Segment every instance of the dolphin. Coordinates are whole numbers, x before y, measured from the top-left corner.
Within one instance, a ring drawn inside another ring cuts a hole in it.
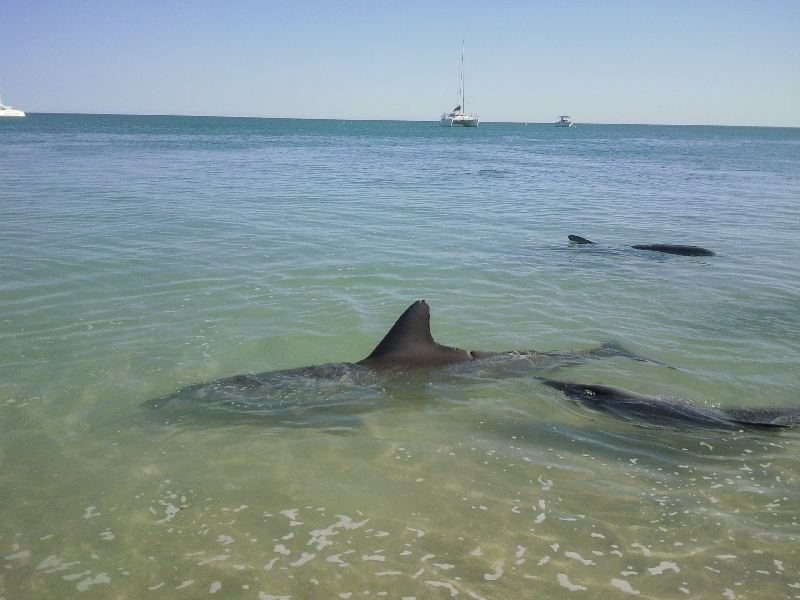
[[[634,249],[651,251],[684,256],[714,256],[716,253],[711,250],[697,246],[687,245],[665,244],[639,244],[629,246]],[[569,234],[568,239],[571,243],[581,245],[594,245],[596,243],[580,236]]]
[[[685,399],[645,395],[621,388],[607,385],[576,383],[540,378],[544,384],[559,390],[571,399],[593,409],[619,418],[664,426],[692,426],[700,428],[741,429],[778,429],[794,427],[800,423],[800,407],[790,408],[767,407],[761,408],[716,408],[700,406]]]
[[[443,382],[466,377],[515,377],[543,371],[552,367],[577,363],[584,360],[618,356],[636,360],[663,364],[631,353],[617,343],[604,342],[599,347],[548,352],[524,351],[493,352],[461,349],[440,344],[432,337],[430,329],[430,307],[424,299],[413,303],[397,320],[381,341],[367,357],[354,363],[330,363],[284,370],[244,374],[185,387],[168,395],[145,401],[141,406],[146,409],[159,409],[169,407],[201,406],[209,409],[272,416],[287,422],[313,420],[313,414],[356,413],[374,410],[375,397],[391,397],[392,386],[435,381]]]

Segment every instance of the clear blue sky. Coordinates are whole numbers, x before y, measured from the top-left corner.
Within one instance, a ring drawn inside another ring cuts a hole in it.
[[[800,0],[710,1],[487,2],[383,1],[316,2],[310,1],[221,2],[160,0],[156,2],[0,0],[0,78],[3,102],[30,112],[129,113],[356,119],[434,120],[457,104],[462,38],[466,43],[467,108],[486,121],[548,122],[568,113],[576,122],[800,126]]]

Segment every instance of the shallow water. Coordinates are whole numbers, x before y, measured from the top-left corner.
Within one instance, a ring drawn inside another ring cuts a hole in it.
[[[34,115],[0,126],[0,574],[0,598],[77,597],[423,598],[600,597],[799,597],[800,431],[740,432],[648,427],[592,412],[531,378],[476,372],[456,377],[401,376],[356,389],[338,406],[305,424],[254,414],[143,410],[141,403],[193,384],[233,375],[363,359],[412,300],[426,298],[431,306],[433,335],[442,343],[481,350],[552,350],[593,347],[608,339],[673,367],[616,357],[547,367],[535,375],[613,385],[713,406],[795,406],[800,385],[800,131],[793,129],[622,126],[483,124],[476,130],[450,130],[428,123]],[[693,259],[625,248],[638,243],[682,243],[712,248],[718,255]],[[568,246],[570,232],[599,242],[597,247]]]

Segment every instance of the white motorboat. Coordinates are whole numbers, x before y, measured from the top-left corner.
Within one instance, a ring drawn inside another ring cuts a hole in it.
[[[571,120],[569,116],[559,116],[559,119],[555,124],[556,127],[571,127],[573,126],[573,122]]]
[[[477,127],[479,123],[479,115],[465,114],[464,74],[464,45],[462,41],[462,57],[461,72],[460,95],[460,104],[450,113],[444,113],[440,119],[440,125],[448,127],[458,126],[471,127]]]
[[[0,117],[24,117],[25,113],[20,110],[12,108],[13,107],[3,105],[0,98]]]

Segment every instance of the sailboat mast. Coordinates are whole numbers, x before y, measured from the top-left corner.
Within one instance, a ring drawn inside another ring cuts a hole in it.
[[[464,42],[462,39],[462,54],[461,77],[461,90],[460,88],[461,94],[461,114],[465,114],[464,85]]]

